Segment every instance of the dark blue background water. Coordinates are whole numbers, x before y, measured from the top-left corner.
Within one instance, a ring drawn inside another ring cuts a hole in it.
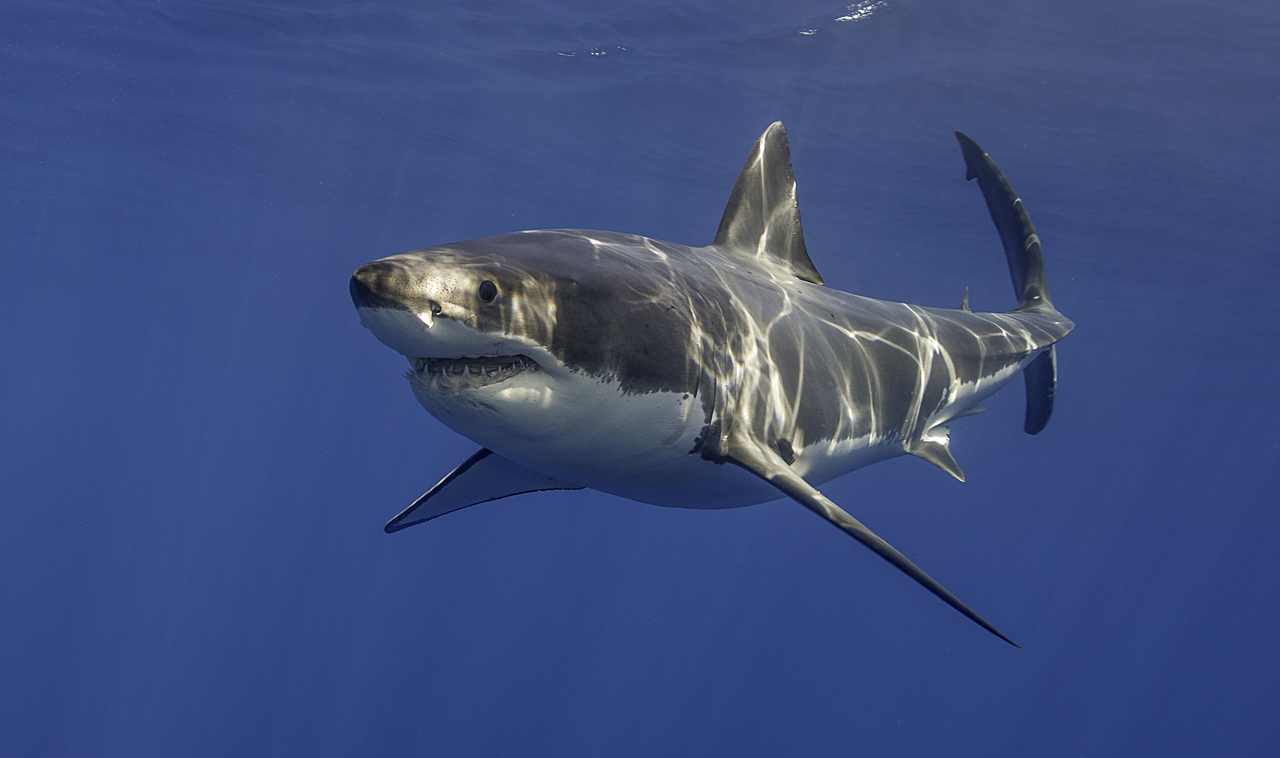
[[[1280,184],[1280,5],[1257,2],[962,2],[891,0],[850,10],[838,2],[739,3],[613,2],[9,2],[0,16],[0,753],[17,756],[434,755],[1264,755],[1280,737],[1277,468]],[[1039,438],[1021,434],[1022,390],[1015,386],[952,431],[966,485],[915,459],[897,459],[834,481],[823,489],[1024,646],[1020,652],[986,634],[843,535],[787,501],[720,513],[660,509],[593,493],[545,493],[477,507],[389,537],[380,526],[475,448],[420,410],[401,377],[405,362],[360,327],[347,295],[347,276],[363,261],[414,248],[524,228],[592,227],[706,245],[752,141],[774,119],[788,124],[809,250],[831,287],[891,299],[954,307],[968,285],[975,309],[1002,310],[1014,303],[997,237],[950,132],[962,128],[989,149],[1024,197],[1044,239],[1054,300],[1079,326],[1061,347],[1058,414]]]

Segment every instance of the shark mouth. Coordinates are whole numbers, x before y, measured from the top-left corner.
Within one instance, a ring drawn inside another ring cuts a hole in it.
[[[539,371],[540,367],[535,361],[523,355],[475,358],[468,357],[454,358],[409,358],[413,370],[406,374],[406,378],[428,390],[445,391],[455,391],[479,388],[507,381],[526,371]]]

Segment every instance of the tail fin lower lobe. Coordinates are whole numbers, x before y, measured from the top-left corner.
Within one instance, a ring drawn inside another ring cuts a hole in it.
[[[1056,388],[1057,369],[1056,360],[1056,346],[1051,346],[1027,365],[1023,372],[1026,389],[1027,406],[1024,427],[1025,433],[1036,435],[1045,428],[1052,413]]]

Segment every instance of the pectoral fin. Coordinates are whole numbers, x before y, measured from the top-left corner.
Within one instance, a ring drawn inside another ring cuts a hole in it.
[[[783,493],[836,526],[870,549],[952,607],[994,635],[1016,647],[1020,647],[970,608],[898,551],[800,477],[774,452],[760,446],[730,443],[728,460],[746,469],[772,484]]]
[[[468,506],[535,491],[584,489],[583,487],[558,480],[519,465],[485,448],[481,448],[386,525],[383,531],[392,533]]]

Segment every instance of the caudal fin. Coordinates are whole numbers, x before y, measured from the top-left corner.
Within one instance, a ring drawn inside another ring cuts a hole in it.
[[[967,169],[966,180],[977,179],[992,218],[1001,238],[1008,262],[1018,302],[1015,310],[1046,307],[1052,308],[1048,291],[1040,240],[1022,202],[1003,173],[985,151],[973,140],[962,132],[955,132],[963,152]]]
[[[966,180],[977,179],[992,218],[1002,240],[1018,302],[1014,311],[1047,310],[1057,315],[1049,296],[1040,240],[1022,202],[1003,173],[989,156],[977,143],[962,132],[956,131],[963,152],[967,169]],[[1024,369],[1027,402],[1024,432],[1036,435],[1045,428],[1052,413],[1056,389],[1057,369],[1055,348],[1051,343],[1048,348],[1035,357]]]

